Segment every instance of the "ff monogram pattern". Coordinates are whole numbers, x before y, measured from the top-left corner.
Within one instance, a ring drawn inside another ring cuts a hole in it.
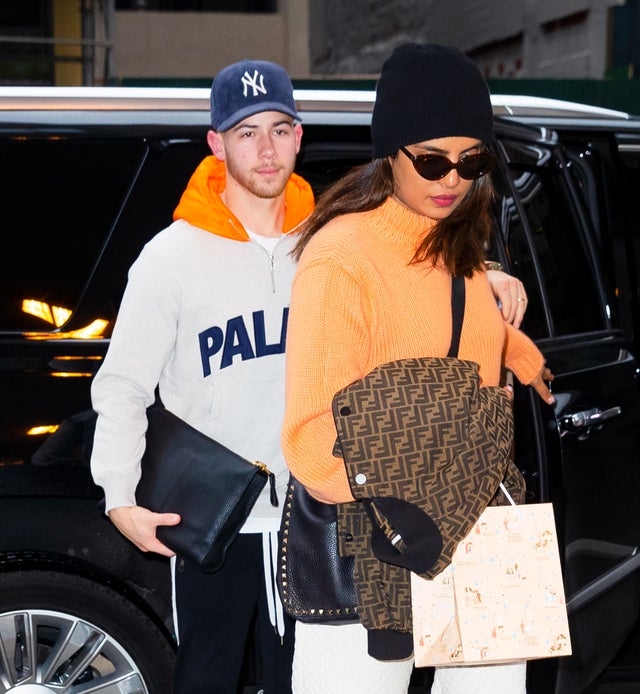
[[[384,364],[337,393],[333,400],[333,413],[338,435],[336,450],[344,459],[353,495],[358,500],[381,497],[393,497],[416,505],[435,522],[442,536],[442,549],[433,566],[422,576],[432,579],[448,565],[459,541],[464,538],[488,504],[499,503],[503,496],[497,489],[501,480],[518,503],[524,500],[524,480],[509,458],[513,436],[513,419],[511,405],[505,392],[499,387],[480,388],[477,363],[445,357],[408,359]],[[339,504],[339,544],[342,552],[354,555],[354,576],[361,620],[368,629],[392,629],[404,632],[411,631],[410,574],[409,569],[375,558],[371,545],[371,522],[362,503]],[[378,507],[375,513],[380,526],[399,553],[412,551],[396,537],[401,533],[402,517],[384,518]]]

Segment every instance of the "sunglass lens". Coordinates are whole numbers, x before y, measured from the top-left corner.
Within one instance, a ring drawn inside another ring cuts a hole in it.
[[[491,162],[491,156],[485,153],[479,153],[481,154],[472,155],[464,158],[458,162],[457,169],[460,176],[465,179],[470,180],[480,177],[489,170]]]
[[[420,176],[428,180],[438,180],[444,177],[452,168],[451,162],[446,157],[438,155],[420,155],[414,161],[414,166]]]
[[[419,155],[413,159],[414,166],[419,175],[425,179],[434,181],[442,179],[445,176],[455,167],[461,177],[467,180],[475,179],[485,174],[491,167],[493,159],[489,153],[480,153],[463,157],[455,166],[446,156],[436,155]]]

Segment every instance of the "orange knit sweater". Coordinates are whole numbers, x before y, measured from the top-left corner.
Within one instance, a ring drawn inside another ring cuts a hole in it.
[[[312,238],[302,256],[294,282],[288,324],[287,344],[286,407],[282,438],[285,459],[293,474],[320,500],[335,503],[353,501],[342,458],[332,455],[337,435],[330,407],[335,392],[384,363],[403,358],[447,355],[451,337],[451,277],[444,267],[431,268],[429,263],[409,264],[418,244],[433,225],[432,220],[410,211],[390,197],[382,206],[370,212],[338,216]],[[529,384],[544,365],[542,355],[530,339],[503,320],[484,272],[466,280],[466,307],[458,357],[478,362],[482,385],[498,385],[503,363],[523,384]]]

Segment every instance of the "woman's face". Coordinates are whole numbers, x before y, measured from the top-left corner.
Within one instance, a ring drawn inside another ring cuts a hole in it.
[[[462,201],[472,186],[473,181],[462,178],[456,169],[451,169],[443,178],[434,181],[425,179],[418,174],[411,159],[401,149],[395,157],[389,157],[394,179],[394,196],[400,203],[419,214],[435,220],[447,218]],[[414,155],[441,155],[455,163],[467,156],[480,153],[482,146],[481,141],[467,137],[447,137],[426,141],[404,148]]]

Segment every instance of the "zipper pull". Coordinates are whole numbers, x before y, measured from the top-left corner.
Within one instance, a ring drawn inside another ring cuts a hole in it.
[[[272,253],[269,257],[270,263],[271,281],[272,287],[272,293],[276,293],[276,289],[275,268],[275,259],[273,254]]]
[[[279,506],[279,501],[277,495],[275,481],[275,473],[269,472],[270,496],[270,501],[272,506],[277,507]]]
[[[276,485],[276,481],[275,474],[268,469],[267,465],[259,461],[252,461],[252,464],[258,467],[262,471],[267,474],[270,486],[270,501],[272,506],[277,507],[279,506],[279,501],[277,496]]]

